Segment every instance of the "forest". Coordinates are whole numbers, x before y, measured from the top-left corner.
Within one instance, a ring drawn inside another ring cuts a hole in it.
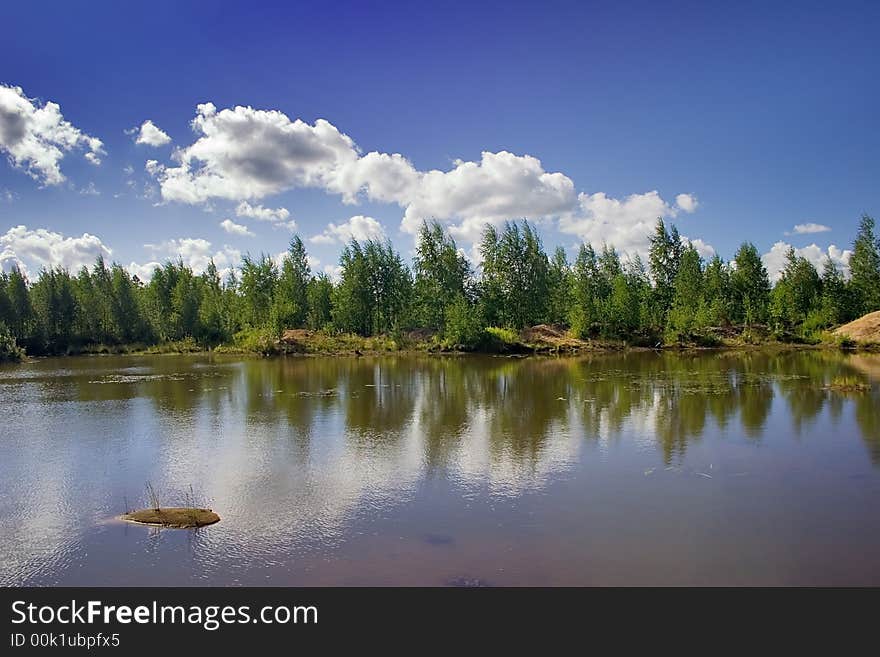
[[[827,257],[820,271],[791,248],[780,279],[772,286],[756,246],[743,242],[730,262],[716,255],[706,262],[692,245],[659,218],[651,238],[647,263],[637,255],[623,258],[613,246],[582,244],[572,263],[561,246],[548,255],[535,227],[526,220],[485,227],[479,247],[482,262],[476,270],[438,222],[424,223],[417,238],[414,261],[409,267],[389,241],[352,241],[341,251],[339,280],[311,273],[303,241],[295,235],[280,265],[268,255],[247,256],[222,280],[213,261],[201,275],[177,260],[156,268],[149,282],[141,281],[116,262],[108,265],[103,258],[75,273],[59,268],[43,269],[32,282],[18,269],[0,273],[0,357],[78,353],[98,345],[187,345],[204,350],[227,344],[254,350],[277,339],[285,329],[306,328],[332,335],[387,336],[401,344],[414,332],[437,347],[477,351],[526,327],[542,324],[558,326],[574,338],[617,341],[648,346],[679,343],[712,344],[719,329],[730,328],[748,337],[756,327],[775,340],[816,343],[824,330],[880,308],[880,246],[872,217],[863,214],[853,245],[848,277]]]

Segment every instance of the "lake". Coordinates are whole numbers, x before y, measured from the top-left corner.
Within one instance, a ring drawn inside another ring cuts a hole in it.
[[[625,353],[563,358],[511,358],[479,356],[296,357],[269,359],[211,356],[74,357],[0,366],[0,585],[879,585],[880,567],[880,355],[795,351],[783,352]],[[156,529],[115,520],[127,507],[146,506],[145,483],[149,481],[165,505],[183,504],[189,495],[220,513],[221,523],[197,530]],[[842,392],[825,387],[838,382],[875,383],[869,391]]]

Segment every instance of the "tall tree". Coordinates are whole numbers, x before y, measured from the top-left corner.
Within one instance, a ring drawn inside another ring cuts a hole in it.
[[[756,247],[751,243],[742,243],[736,254],[734,260],[736,267],[731,276],[732,298],[732,313],[736,321],[749,325],[766,321],[769,298],[770,286],[768,274]]]
[[[702,328],[701,324],[705,319],[705,279],[702,267],[702,259],[694,246],[690,244],[684,249],[674,283],[672,304],[668,316],[668,328],[674,333],[680,335],[687,335],[697,328]]]
[[[679,267],[682,253],[682,245],[677,228],[673,226],[672,231],[667,231],[663,218],[658,218],[656,223],[654,233],[650,236],[649,261],[651,273],[654,283],[654,291],[653,298],[656,311],[655,320],[659,326],[663,326],[668,312],[673,300],[675,282]]]
[[[821,301],[820,306],[825,326],[841,323],[850,319],[851,305],[846,282],[840,270],[830,257],[825,257],[821,279]]]
[[[715,254],[705,268],[705,300],[707,305],[708,321],[714,325],[725,325],[731,322],[731,293],[730,270],[718,254]]]
[[[539,237],[528,221],[522,223],[508,222],[499,237],[491,227],[484,232],[482,248],[483,254],[483,289],[491,300],[489,316],[509,327],[517,329],[543,321],[547,303],[549,262]]]
[[[302,241],[298,235],[294,235],[290,242],[288,250],[283,259],[281,270],[274,296],[273,305],[273,322],[279,331],[285,328],[298,328],[304,326],[308,312],[308,285],[310,277],[310,270],[306,251]]]
[[[326,328],[332,322],[332,301],[333,285],[327,274],[321,273],[311,279],[308,288],[308,308],[307,325],[314,330]]]
[[[413,263],[414,282],[413,287],[413,318],[416,323],[425,328],[442,329],[445,325],[445,310],[460,296],[466,295],[470,273],[470,267],[465,257],[459,253],[455,241],[443,231],[442,226],[434,220],[430,225],[424,221],[419,232],[416,245],[416,253]]]
[[[339,330],[367,336],[372,334],[374,303],[368,266],[364,251],[359,242],[352,240],[342,251],[340,258],[340,283],[334,288],[332,316],[334,326]]]
[[[567,324],[573,297],[573,275],[568,263],[565,251],[562,247],[557,247],[549,264],[547,275],[548,298],[547,302],[546,319],[553,324]]]
[[[858,233],[853,245],[853,251],[849,263],[851,274],[850,284],[855,310],[860,315],[880,309],[880,246],[875,235],[875,222],[873,218],[864,213],[861,219]]]
[[[278,272],[277,267],[271,257],[263,253],[257,261],[248,254],[242,257],[241,274],[239,286],[242,302],[242,309],[245,323],[256,328],[265,327],[270,324],[272,304],[278,279]]]
[[[600,320],[601,310],[601,301],[598,288],[600,275],[597,256],[591,244],[582,244],[580,248],[572,270],[572,304],[570,308],[568,320],[575,335],[582,338],[588,337]]]
[[[26,279],[18,267],[13,267],[8,275],[6,292],[9,302],[10,312],[8,325],[13,334],[21,341],[28,340],[32,335],[34,317]]]

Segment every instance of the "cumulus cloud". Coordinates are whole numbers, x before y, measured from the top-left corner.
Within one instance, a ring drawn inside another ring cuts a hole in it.
[[[435,170],[424,173],[415,193],[407,206],[401,228],[406,232],[415,233],[423,220],[431,218],[449,222],[451,234],[475,242],[486,222],[496,224],[511,218],[544,219],[570,212],[575,205],[576,199],[573,181],[563,174],[546,172],[538,159],[527,155],[521,156],[503,151],[498,153],[483,152],[479,162],[457,161],[453,169],[447,172]]]
[[[841,249],[833,244],[824,250],[814,243],[808,246],[794,249],[797,255],[805,258],[815,266],[820,274],[824,266],[826,258],[830,258],[840,269],[845,276],[849,277],[849,261],[853,251],[846,249]],[[783,241],[777,241],[768,252],[762,255],[762,261],[768,272],[770,280],[775,283],[781,277],[781,273],[787,261],[787,254],[791,245]]]
[[[654,191],[617,200],[600,193],[578,195],[571,179],[561,172],[546,171],[538,158],[509,152],[483,152],[478,161],[455,160],[449,170],[419,171],[405,156],[374,151],[364,155],[353,140],[326,120],[319,119],[313,124],[291,119],[280,111],[239,106],[219,111],[211,102],[199,105],[192,126],[198,137],[192,144],[175,152],[172,166],[150,161],[146,169],[159,183],[162,199],[199,205],[218,198],[238,201],[237,214],[276,222],[273,211],[251,202],[296,187],[309,187],[340,195],[344,203],[355,204],[362,200],[397,204],[404,210],[400,229],[414,235],[424,220],[435,219],[445,224],[453,235],[465,242],[476,243],[485,223],[497,224],[509,219],[525,218],[537,222],[558,219],[561,230],[595,242],[606,241],[625,251],[644,251],[656,218],[695,212],[700,205],[695,194],[680,193],[669,203]],[[339,241],[344,226],[334,226],[312,240],[319,242]],[[700,243],[704,253],[710,253],[711,246]]]
[[[220,222],[220,227],[226,232],[233,235],[242,236],[249,236],[253,237],[255,235],[244,225],[238,224],[227,218]]]
[[[670,205],[655,190],[641,194],[633,194],[621,200],[608,196],[602,192],[591,194],[582,193],[578,196],[579,210],[560,217],[559,228],[561,232],[575,235],[584,241],[597,245],[606,243],[625,253],[637,253],[644,256],[649,249],[649,237],[653,232],[658,216],[667,219],[676,217],[680,211],[693,212],[698,205],[695,197],[685,194],[677,195],[675,205]],[[711,256],[715,249],[698,238],[691,242],[704,257]]]
[[[89,196],[99,196],[101,192],[95,186],[94,182],[90,182],[87,186],[80,189],[78,194]]]
[[[34,274],[42,268],[62,267],[74,272],[83,266],[91,266],[99,254],[109,258],[113,252],[98,237],[85,232],[79,237],[67,237],[60,233],[43,228],[29,229],[24,225],[18,225],[7,230],[6,234],[0,235],[0,269],[7,271],[16,265],[29,274]]]
[[[178,238],[169,240],[156,244],[145,244],[144,247],[153,254],[155,261],[180,260],[197,274],[203,273],[207,268],[211,260],[213,260],[221,276],[225,276],[233,267],[237,266],[241,258],[241,252],[225,244],[222,249],[214,249],[210,241],[200,238]],[[129,272],[139,266],[135,263],[129,266]]]
[[[59,104],[48,102],[41,106],[37,100],[28,98],[20,87],[0,85],[0,150],[6,153],[11,165],[24,171],[43,185],[57,185],[66,180],[60,168],[60,162],[66,153],[78,149],[86,149],[85,158],[92,164],[100,164],[100,156],[105,154],[102,141],[83,132],[64,119]]]
[[[161,267],[162,263],[155,261],[152,261],[144,263],[131,262],[126,268],[129,273],[144,282],[148,282],[152,277],[154,271],[157,267]]]
[[[793,234],[797,235],[804,234],[812,234],[832,231],[830,227],[825,225],[809,222],[810,223],[798,224],[794,226],[791,233],[785,233],[788,234]]]
[[[322,233],[309,238],[309,242],[321,244],[346,243],[353,239],[360,241],[385,239],[386,235],[382,225],[374,218],[361,215],[351,216],[348,221],[338,225],[331,222]]]
[[[699,205],[698,200],[695,195],[683,193],[677,195],[675,200],[677,208],[687,213],[691,213],[695,212]]]
[[[252,218],[260,221],[283,222],[289,218],[290,214],[288,210],[283,207],[275,209],[266,208],[261,205],[252,205],[246,201],[242,201],[235,209],[235,216]]]
[[[419,171],[403,155],[373,152],[362,155],[351,138],[323,119],[310,124],[298,119],[291,121],[284,113],[239,106],[219,111],[212,103],[199,104],[197,116],[191,124],[199,137],[193,144],[174,153],[177,166],[165,166],[151,160],[146,170],[159,181],[163,200],[198,204],[217,198],[248,202],[295,187],[314,187],[340,195],[345,203],[355,203],[362,197],[372,201],[398,204],[405,209],[402,229],[413,234],[424,219],[433,218],[449,224],[453,234],[475,239],[486,221],[496,223],[509,218],[543,219],[571,211],[576,204],[574,185],[565,174],[546,172],[538,158],[506,152],[483,152],[478,162],[456,160],[449,171]]]
[[[696,250],[702,258],[707,259],[712,258],[716,253],[715,249],[711,245],[706,243],[704,240],[697,238],[698,239],[688,240],[690,243]]]
[[[241,200],[260,198],[294,187],[327,187],[341,162],[356,160],[357,154],[353,141],[327,121],[320,119],[311,125],[300,120],[291,121],[284,113],[273,110],[268,111],[239,106],[218,111],[212,103],[199,104],[191,126],[200,137],[191,145],[176,152],[174,157],[179,166],[157,168],[154,174],[159,181],[163,199],[195,204],[215,198]]]
[[[170,136],[148,119],[143,122],[139,128],[135,128],[128,132],[131,134],[137,133],[135,144],[157,147],[165,145],[171,142]]]

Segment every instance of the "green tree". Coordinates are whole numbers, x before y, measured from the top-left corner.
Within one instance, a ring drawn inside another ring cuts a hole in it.
[[[243,323],[255,328],[270,326],[272,304],[278,279],[278,272],[277,267],[271,257],[263,253],[257,261],[248,254],[242,257],[241,274],[239,289],[242,303]]]
[[[734,260],[736,267],[731,276],[732,300],[732,314],[734,321],[750,325],[757,323],[764,323],[767,319],[770,288],[769,277],[756,247],[752,243],[742,243],[736,254]]]
[[[445,325],[445,311],[459,296],[467,295],[468,282],[470,275],[470,267],[465,257],[458,251],[455,241],[443,231],[442,226],[434,220],[431,224],[423,222],[416,242],[416,253],[413,263],[414,280],[413,285],[413,320],[421,327],[441,330]]]
[[[443,336],[447,344],[456,347],[475,348],[480,342],[484,334],[484,321],[479,307],[467,299],[464,294],[460,294],[445,310],[446,321]]]
[[[771,292],[770,314],[777,329],[790,330],[804,322],[810,312],[817,308],[821,289],[820,278],[814,266],[803,257],[797,255],[791,246],[786,254],[786,264],[782,271],[779,279]]]
[[[390,242],[381,243],[370,239],[363,247],[363,252],[366,263],[370,293],[372,297],[371,305],[373,312],[372,333],[385,333],[402,326],[411,300],[412,280],[410,273],[400,256],[393,248]]]
[[[826,257],[824,262],[821,280],[821,295],[820,306],[823,320],[822,325],[827,326],[838,324],[848,319],[851,312],[850,308],[849,291],[844,278],[840,270],[830,257]]]
[[[663,326],[668,312],[673,302],[675,283],[681,260],[683,248],[677,228],[673,226],[672,231],[667,231],[663,218],[658,218],[654,232],[650,238],[649,263],[654,285],[653,301],[655,310],[654,320],[658,326]]]
[[[140,291],[129,273],[118,264],[114,263],[111,268],[111,316],[117,331],[117,336],[122,342],[147,341],[150,337],[146,322],[144,320],[139,300]]]
[[[591,244],[582,244],[580,248],[572,270],[572,304],[570,308],[568,320],[573,333],[578,337],[585,338],[589,336],[600,320],[601,301],[598,288],[600,275],[598,265],[598,259]]]
[[[730,269],[716,253],[705,267],[705,292],[704,296],[707,307],[709,323],[713,325],[725,325],[730,323],[732,303],[731,298],[731,282]]]
[[[9,315],[7,324],[13,334],[20,342],[28,340],[32,336],[34,317],[26,279],[18,267],[13,267],[8,276],[6,287],[6,295],[9,301]]]
[[[332,305],[333,285],[327,274],[321,273],[310,280],[308,287],[308,308],[307,325],[314,330],[326,328],[332,322]]]
[[[305,248],[299,236],[295,235],[291,240],[288,250],[284,257],[278,282],[275,291],[273,303],[273,323],[279,332],[285,328],[298,328],[304,326],[308,312],[308,286],[310,278],[310,269]]]
[[[694,246],[690,244],[684,249],[674,283],[672,303],[668,316],[668,330],[677,337],[689,335],[697,329],[705,328],[707,321],[707,310],[704,294],[706,286],[701,257]]]
[[[491,226],[485,230],[481,247],[483,258],[483,282],[482,289],[486,299],[487,319],[517,329],[541,322],[545,318],[549,289],[548,282],[549,262],[539,237],[529,222],[523,220],[522,224],[508,222],[499,237]]]
[[[332,318],[334,327],[338,330],[368,336],[372,334],[374,303],[368,265],[363,249],[357,240],[352,240],[343,250],[340,257],[340,283],[333,289]]]
[[[549,264],[547,275],[548,298],[547,303],[546,318],[549,323],[563,325],[568,323],[570,311],[573,303],[574,287],[573,275],[566,256],[565,251],[562,247],[557,247]]]
[[[855,314],[860,315],[880,309],[880,245],[875,235],[875,223],[873,218],[864,213],[861,219],[858,233],[853,245],[853,251],[849,263],[851,274],[850,283]]]

